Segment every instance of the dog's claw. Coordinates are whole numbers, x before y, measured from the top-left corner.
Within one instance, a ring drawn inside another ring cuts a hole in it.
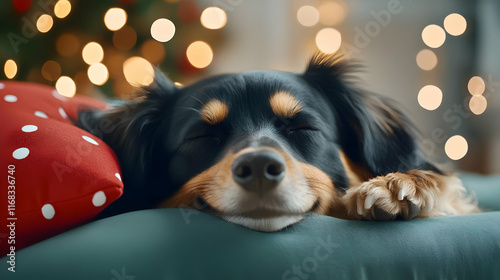
[[[398,200],[400,200],[400,201],[404,199],[406,196],[407,195],[406,190],[405,188],[401,188],[398,194]]]
[[[359,204],[357,204],[357,214],[361,216],[363,215],[363,210],[361,205]]]
[[[374,194],[371,194],[367,196],[364,203],[364,207],[365,209],[369,209],[373,206],[374,200]]]

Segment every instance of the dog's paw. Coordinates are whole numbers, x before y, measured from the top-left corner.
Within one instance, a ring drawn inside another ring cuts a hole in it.
[[[417,216],[423,212],[427,212],[434,203],[432,196],[426,194],[425,187],[421,188],[418,184],[422,184],[422,178],[417,178],[413,175],[402,173],[390,173],[387,175],[374,178],[357,186],[348,189],[343,199],[349,215],[358,219],[375,220],[411,219]]]

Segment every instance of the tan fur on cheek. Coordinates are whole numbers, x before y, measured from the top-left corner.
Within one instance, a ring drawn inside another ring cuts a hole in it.
[[[194,177],[182,186],[180,190],[178,191],[168,199],[159,205],[160,208],[199,208],[200,206],[196,205],[196,199],[198,196],[202,196],[206,195],[208,188],[215,184],[214,179],[216,173],[219,168],[220,162],[210,168]]]
[[[334,185],[334,184],[329,176],[317,167],[301,162],[298,163],[303,174],[310,189],[318,199],[319,203],[316,213],[342,218],[346,217],[346,213],[341,198],[342,194]]]
[[[159,205],[160,208],[194,208],[202,210],[200,205],[197,205],[197,197],[201,197],[212,207],[216,210],[221,208],[221,199],[226,189],[234,186],[231,170],[231,164],[238,154],[227,153],[225,157],[211,167],[192,178],[179,189],[176,193]]]

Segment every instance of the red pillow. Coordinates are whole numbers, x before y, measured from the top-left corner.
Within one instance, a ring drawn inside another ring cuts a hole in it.
[[[69,229],[90,220],[111,203],[120,197],[123,191],[118,160],[112,149],[97,137],[73,125],[69,118],[76,119],[77,110],[82,106],[105,108],[106,104],[90,99],[81,97],[67,98],[62,96],[54,89],[47,86],[22,82],[7,81],[0,83],[0,157],[0,167],[2,180],[0,194],[1,219],[2,223],[0,234],[0,251],[1,255],[11,253],[13,247],[17,250]]]

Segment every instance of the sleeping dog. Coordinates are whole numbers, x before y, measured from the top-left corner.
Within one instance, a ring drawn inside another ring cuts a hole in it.
[[[195,208],[219,217],[227,221],[260,231],[277,231],[298,222],[311,213],[315,213],[354,220],[391,220],[474,213],[479,211],[473,200],[466,196],[464,187],[456,176],[444,172],[431,163],[420,150],[414,128],[406,116],[387,98],[355,89],[352,77],[352,65],[337,56],[315,54],[303,74],[275,71],[256,71],[212,77],[182,88],[176,86],[158,71],[154,85],[145,89],[144,96],[110,111],[81,110],[77,125],[103,139],[116,153],[121,164],[125,189],[122,197],[105,209],[101,216],[108,216],[129,211],[156,207],[181,208]]]

